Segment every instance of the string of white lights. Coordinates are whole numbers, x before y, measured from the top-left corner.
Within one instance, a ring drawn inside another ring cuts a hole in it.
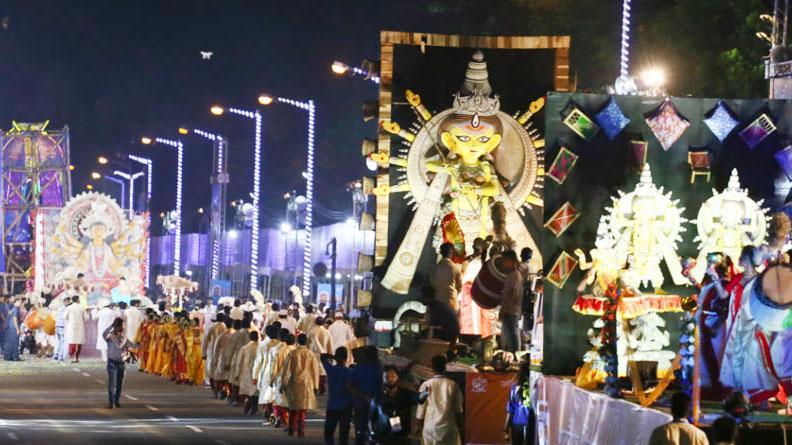
[[[118,184],[120,186],[121,192],[120,197],[121,195],[121,207],[124,208],[125,206],[126,186],[124,181],[120,179],[116,178],[112,176],[104,175],[104,178],[111,182]]]
[[[303,271],[302,294],[306,297],[311,295],[312,285],[311,286],[312,268],[312,231],[314,196],[313,198],[314,178],[315,138],[315,123],[316,107],[312,99],[306,102],[282,97],[277,97],[278,102],[283,103],[308,111],[307,150],[306,170],[305,174],[306,184],[306,208],[304,228]]]
[[[147,197],[147,210],[148,216],[147,220],[149,233],[151,229],[151,208],[150,208],[152,193],[153,179],[152,175],[153,171],[153,163],[151,159],[130,154],[128,156],[130,160],[145,165],[147,169],[147,191],[146,189]],[[147,238],[145,273],[146,279],[146,284],[149,285],[150,275],[150,266],[151,244],[151,236],[147,236]]]
[[[630,23],[631,15],[630,13],[631,9],[631,0],[623,0],[622,28],[621,41],[620,71],[620,75],[624,78],[628,78],[629,48],[629,37],[631,22]]]
[[[199,129],[192,129],[195,134],[213,142],[221,142],[217,145],[218,151],[216,171],[219,173],[226,173],[223,169],[224,149],[223,137],[213,133]],[[217,237],[213,237],[211,249],[211,278],[215,279],[219,278],[220,266],[220,252],[222,239],[218,239]]]
[[[162,138],[155,138],[156,142],[173,147],[177,149],[177,162],[176,207],[176,225],[174,247],[174,274],[178,276],[181,274],[180,265],[181,242],[182,222],[183,180],[183,143],[179,140],[173,140]]]

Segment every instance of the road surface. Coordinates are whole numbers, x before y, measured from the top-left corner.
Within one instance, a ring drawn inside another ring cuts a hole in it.
[[[204,387],[179,385],[138,371],[136,365],[128,366],[122,394],[121,408],[107,409],[106,370],[99,360],[89,360],[76,364],[54,362],[48,359],[33,359],[20,362],[0,362],[0,443],[13,445],[20,444],[100,444],[107,445],[136,444],[205,444],[220,445],[243,444],[322,444],[323,412],[309,411],[306,429],[306,438],[301,440],[287,436],[282,430],[262,425],[262,418],[243,415],[242,408],[229,408],[226,402],[212,399],[210,391]]]

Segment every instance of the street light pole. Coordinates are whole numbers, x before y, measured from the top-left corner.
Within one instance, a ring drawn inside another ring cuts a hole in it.
[[[259,232],[260,228],[259,213],[261,189],[261,173],[262,115],[259,110],[252,111],[235,108],[228,108],[227,110],[220,106],[214,104],[209,111],[216,116],[222,115],[226,111],[232,114],[238,115],[253,120],[255,129],[254,140],[254,157],[252,202],[253,208],[253,219],[251,231],[251,251],[250,270],[251,274],[250,285],[250,291],[258,290],[258,260]]]
[[[181,140],[175,140],[163,138],[156,138],[153,140],[145,137],[140,140],[145,144],[150,144],[154,142],[176,148],[177,152],[176,207],[176,224],[174,248],[174,274],[180,276],[180,262],[182,226],[182,212],[183,190],[183,144]]]
[[[134,181],[138,178],[144,175],[144,172],[138,172],[130,175],[130,174],[118,170],[114,170],[113,174],[122,178],[129,182],[129,215],[130,221],[134,215]]]
[[[105,175],[104,178],[109,181],[118,184],[120,187],[120,203],[121,209],[125,207],[126,184],[123,180],[110,176]]]
[[[151,159],[130,154],[127,156],[132,161],[146,166],[147,185],[146,192],[146,200],[147,220],[149,235],[147,238],[145,271],[146,285],[150,285],[150,266],[151,244],[151,205],[152,187],[153,181],[152,177],[153,169],[153,163]]]
[[[259,95],[258,102],[262,105],[270,105],[275,99],[280,103],[284,103],[308,112],[307,137],[307,154],[305,178],[306,180],[306,201],[305,234],[303,253],[303,274],[302,293],[305,298],[311,295],[312,257],[312,231],[313,203],[315,143],[315,129],[316,109],[314,100],[302,101],[281,97],[273,97],[265,94]]]
[[[219,279],[222,275],[222,260],[225,249],[225,230],[226,188],[229,181],[229,176],[227,172],[227,160],[226,153],[228,145],[227,139],[223,136],[199,129],[193,129],[193,133],[213,142],[213,154],[214,160],[212,170],[211,187],[210,229],[211,269],[210,279]]]
[[[331,313],[335,312],[336,306],[336,270],[337,248],[337,241],[336,237],[333,237],[326,247],[326,255],[331,257],[331,294],[330,303]]]

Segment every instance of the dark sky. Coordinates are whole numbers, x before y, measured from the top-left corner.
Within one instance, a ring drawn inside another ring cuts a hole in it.
[[[33,121],[51,120],[51,127],[70,126],[74,191],[84,189],[90,171],[97,168],[96,155],[135,152],[155,159],[154,213],[174,207],[175,153],[164,146],[143,147],[137,143],[142,134],[174,137],[178,126],[199,127],[228,135],[231,146],[229,199],[248,198],[252,178],[252,122],[237,117],[213,118],[206,112],[211,103],[218,102],[251,108],[260,90],[298,99],[312,98],[318,103],[317,132],[317,190],[319,202],[332,209],[351,209],[351,200],[343,184],[366,173],[359,151],[360,139],[376,135],[375,122],[362,123],[359,102],[377,97],[376,85],[361,80],[333,78],[328,67],[335,58],[355,65],[365,58],[379,59],[379,30],[386,29],[438,32],[465,31],[452,21],[439,20],[423,2],[337,1],[138,1],[54,1],[24,0],[0,4],[0,16],[10,17],[10,28],[0,32],[0,127],[9,128],[12,120]],[[265,149],[262,184],[263,225],[276,226],[283,214],[282,192],[290,189],[305,190],[300,174],[305,165],[305,112],[282,105],[265,113]],[[197,207],[209,207],[210,143],[196,137],[186,137],[185,229],[196,229]],[[211,61],[201,61],[199,50],[215,51]]]

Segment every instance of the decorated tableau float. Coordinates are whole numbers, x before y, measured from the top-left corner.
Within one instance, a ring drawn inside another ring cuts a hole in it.
[[[792,152],[783,133],[790,105],[784,101],[675,98],[564,93],[567,86],[556,82],[538,94],[513,80],[526,72],[506,77],[500,65],[507,59],[483,39],[384,32],[379,142],[363,152],[379,174],[363,184],[377,199],[372,312],[379,331],[390,331],[395,361],[421,363],[453,346],[442,319],[432,319],[431,276],[441,243],[453,244],[452,260],[462,268],[462,285],[456,297],[462,344],[454,370],[467,373],[466,385],[494,370],[509,370],[509,360],[530,359],[535,371],[534,399],[542,436],[550,443],[563,443],[564,434],[582,434],[573,412],[619,412],[619,423],[603,420],[594,435],[609,435],[617,426],[632,437],[648,438],[647,426],[665,423],[669,415],[649,407],[662,408],[666,391],[689,391],[696,402],[696,422],[709,423],[727,407],[752,406],[771,426],[781,422],[758,412],[788,413],[786,391],[792,372],[787,368],[791,315],[783,284],[785,269],[778,269],[789,246],[786,194],[792,181]],[[497,352],[498,310],[507,273],[498,252],[526,247],[535,250],[529,268],[545,273],[533,289],[534,311],[523,309],[526,338],[532,339],[516,357]],[[450,90],[448,84],[459,85],[449,71],[449,60],[464,73],[461,87]],[[436,112],[430,108],[451,96],[451,107]],[[465,52],[449,50],[462,42],[471,45]],[[565,49],[556,48],[556,62],[563,60]],[[575,406],[555,402],[574,396]],[[511,116],[502,110],[525,107]]]

